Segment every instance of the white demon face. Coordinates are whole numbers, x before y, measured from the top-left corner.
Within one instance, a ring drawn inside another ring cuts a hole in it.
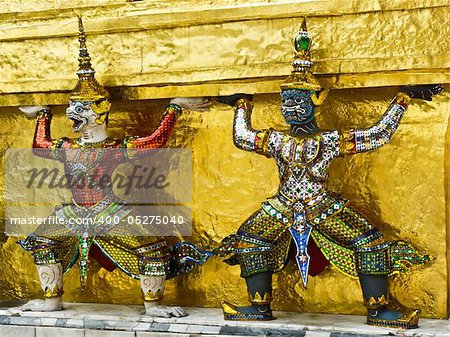
[[[75,101],[71,101],[68,108],[66,110],[66,114],[69,119],[73,121],[72,129],[76,132],[82,132],[89,126],[95,126],[95,122],[98,116],[91,108],[92,102]]]

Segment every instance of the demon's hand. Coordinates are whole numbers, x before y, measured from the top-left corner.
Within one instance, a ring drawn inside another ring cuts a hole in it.
[[[406,94],[412,98],[420,99],[430,101],[432,101],[432,96],[436,95],[444,91],[444,89],[442,85],[416,85],[412,86],[402,86],[400,90],[402,92]]]
[[[170,101],[171,104],[173,104],[177,105],[182,108],[185,109],[196,111],[208,111],[210,106],[211,106],[211,102],[210,99],[202,97],[198,97],[196,98],[175,98]]]
[[[19,107],[19,110],[24,113],[27,117],[32,118],[36,118],[38,112],[44,110],[48,110],[50,109],[46,106],[21,106],[23,107]]]
[[[252,100],[253,96],[248,94],[240,93],[235,94],[227,96],[219,96],[216,98],[219,103],[221,103],[226,104],[231,106],[235,106],[236,102],[240,99]]]

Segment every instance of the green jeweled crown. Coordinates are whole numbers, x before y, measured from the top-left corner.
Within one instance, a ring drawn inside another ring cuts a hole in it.
[[[310,48],[311,48],[312,41],[308,34],[306,23],[306,18],[304,18],[301,28],[294,40],[295,54],[295,58],[292,64],[293,68],[291,75],[288,79],[287,82],[281,85],[281,89],[304,89],[314,91],[318,91],[322,89],[320,85],[312,73],[311,70],[312,65]]]

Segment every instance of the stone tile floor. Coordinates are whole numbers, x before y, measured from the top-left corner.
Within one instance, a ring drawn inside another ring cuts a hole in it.
[[[212,308],[185,308],[190,315],[182,318],[152,318],[143,315],[143,307],[122,305],[79,303],[64,303],[65,310],[57,312],[21,312],[17,310],[10,312],[11,303],[0,303],[0,337],[135,337],[188,337],[205,336],[209,337],[218,336],[287,336],[310,337],[376,337],[381,336],[450,337],[450,320],[421,319],[419,329],[410,330],[406,331],[373,327],[365,324],[365,317],[361,316],[306,313],[276,312],[277,320],[266,322],[236,322],[224,320],[220,309]]]

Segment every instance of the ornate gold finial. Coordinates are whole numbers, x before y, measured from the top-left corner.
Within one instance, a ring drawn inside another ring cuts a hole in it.
[[[311,68],[313,64],[311,60],[311,54],[310,50],[312,42],[308,34],[306,22],[306,17],[304,17],[300,30],[294,40],[295,54],[295,58],[292,64],[293,68],[291,75],[288,79],[287,82],[281,85],[281,89],[301,89],[315,91],[320,91],[322,88],[312,73]]]
[[[92,67],[91,62],[91,58],[87,49],[86,42],[86,37],[81,16],[78,16],[78,24],[79,34],[78,38],[80,45],[78,62],[79,60],[79,68],[77,72],[78,78],[78,82],[71,95],[70,100],[73,101],[90,101],[95,102],[105,100],[109,97],[108,92],[99,84],[95,78],[95,71]],[[97,105],[93,110],[98,114],[103,114],[109,110],[109,104],[104,104],[100,109]]]

